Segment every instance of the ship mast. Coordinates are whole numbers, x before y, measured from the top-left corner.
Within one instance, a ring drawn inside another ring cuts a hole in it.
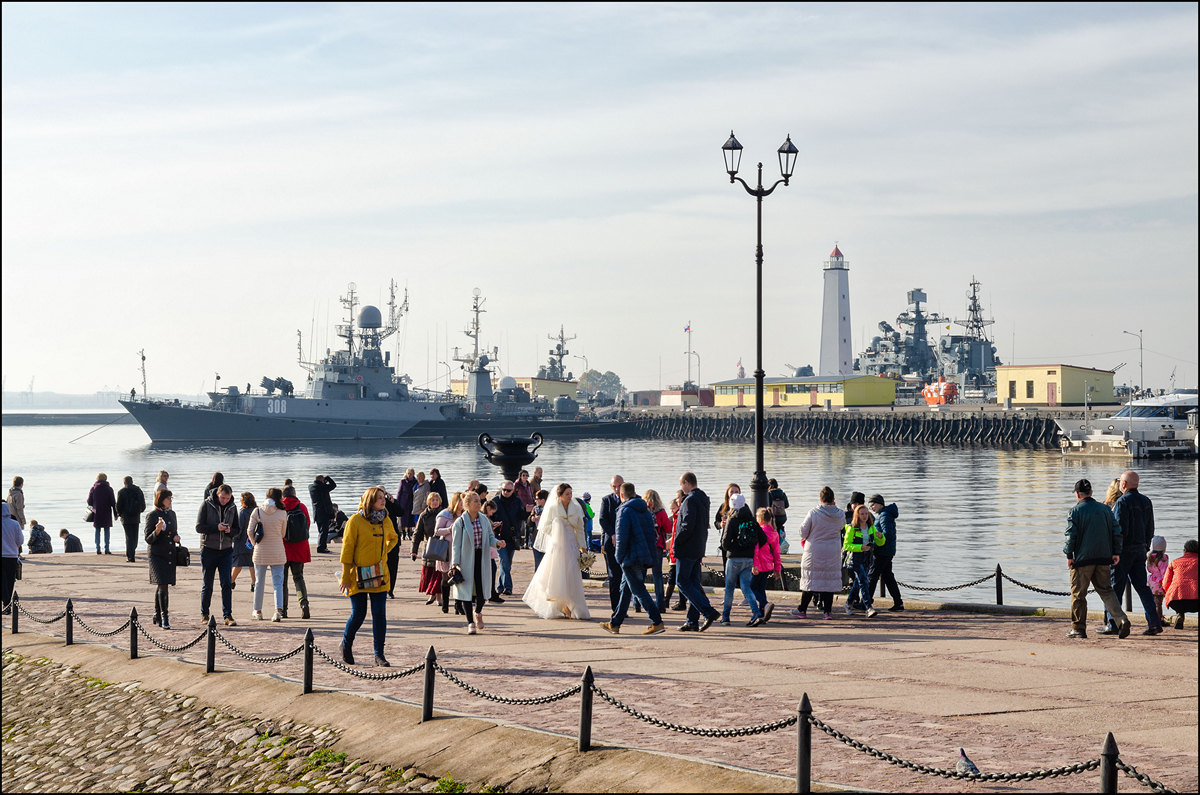
[[[566,348],[566,343],[577,338],[577,334],[566,338],[564,328],[560,324],[560,334],[556,337],[552,335],[548,335],[547,339],[557,343],[555,348],[549,350],[550,361],[552,366],[550,372],[546,374],[553,380],[566,380],[566,372],[562,362],[570,352]]]
[[[986,328],[996,322],[991,319],[984,319],[981,306],[978,297],[978,289],[980,284],[973,275],[970,283],[971,291],[966,295],[969,299],[968,310],[968,318],[964,320],[955,320],[954,323],[964,327],[969,338],[982,341],[989,341],[986,334]]]
[[[486,311],[482,307],[487,299],[481,297],[481,290],[477,287],[472,290],[473,300],[472,312],[474,316],[470,325],[462,332],[473,340],[473,353],[470,358],[457,355],[457,347],[454,360],[469,365],[472,369],[477,366],[480,355],[479,343],[480,335],[480,314]]]
[[[339,302],[347,309],[348,314],[347,323],[335,326],[335,333],[347,340],[347,349],[352,362],[355,356],[354,341],[355,309],[357,305],[356,282],[349,282],[347,289],[347,294],[339,298]]]

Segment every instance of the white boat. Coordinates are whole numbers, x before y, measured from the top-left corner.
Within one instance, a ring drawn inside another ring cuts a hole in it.
[[[1196,421],[1198,401],[1197,389],[1190,389],[1131,401],[1113,415],[1083,419],[1055,419],[1061,433],[1060,444],[1064,455],[1113,455],[1137,458],[1164,457],[1194,457],[1197,453],[1197,434]]]

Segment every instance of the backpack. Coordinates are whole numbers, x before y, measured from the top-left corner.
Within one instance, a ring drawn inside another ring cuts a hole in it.
[[[309,537],[309,530],[305,515],[298,507],[287,511],[287,516],[284,537],[284,541],[290,543],[295,543],[308,541]]]
[[[739,549],[753,549],[758,546],[760,537],[764,535],[761,529],[754,520],[744,520],[738,526],[735,532],[734,539],[734,546]]]
[[[786,512],[784,499],[782,491],[775,490],[771,492],[770,510],[773,516],[778,519],[781,518],[786,520]]]

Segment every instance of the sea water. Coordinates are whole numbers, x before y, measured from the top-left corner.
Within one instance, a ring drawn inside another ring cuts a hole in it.
[[[905,583],[937,587],[956,585],[988,575],[999,562],[1008,576],[1048,590],[1065,591],[1070,587],[1062,549],[1066,514],[1075,501],[1071,490],[1077,478],[1090,478],[1098,498],[1126,466],[1120,459],[1064,459],[1058,451],[769,442],[765,448],[766,475],[777,479],[791,501],[787,529],[798,553],[798,527],[823,486],[830,485],[843,508],[851,492],[879,493],[899,507],[896,576]],[[475,478],[496,490],[502,478],[474,443],[386,442],[297,443],[275,446],[153,445],[138,426],[114,425],[97,430],[86,426],[4,427],[2,435],[3,477],[6,488],[15,474],[25,478],[26,516],[44,524],[60,552],[59,529],[65,527],[80,537],[87,554],[94,554],[94,530],[84,519],[87,493],[101,471],[117,491],[130,474],[151,503],[157,471],[168,470],[183,542],[194,549],[200,544],[194,527],[206,483],[219,470],[237,494],[250,490],[261,502],[266,489],[292,477],[302,501],[308,502],[307,486],[317,474],[329,474],[338,484],[332,498],[349,514],[366,488],[381,483],[394,493],[406,468],[439,469],[451,492]],[[546,443],[537,453],[546,488],[568,481],[578,496],[589,490],[596,510],[615,472],[635,483],[640,493],[653,487],[669,503],[683,471],[694,471],[716,510],[728,484],[736,481],[747,494],[754,466],[752,441],[578,440]],[[1157,533],[1167,538],[1170,557],[1179,557],[1185,539],[1195,537],[1198,477],[1196,461],[1139,462],[1143,493],[1154,501]],[[1005,604],[1065,605],[1065,598],[1036,594],[1004,582]],[[995,603],[994,583],[990,582],[936,596],[956,601]],[[124,554],[124,533],[118,521],[112,532],[112,553]],[[716,556],[716,532],[709,534],[709,553]]]

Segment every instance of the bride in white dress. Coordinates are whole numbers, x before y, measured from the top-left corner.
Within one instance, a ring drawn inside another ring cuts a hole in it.
[[[543,510],[533,547],[544,554],[522,598],[540,617],[547,619],[562,618],[591,619],[586,602],[579,563],[579,553],[585,546],[583,510],[573,498],[571,487],[567,484],[560,484],[556,489],[556,499],[548,500]]]

